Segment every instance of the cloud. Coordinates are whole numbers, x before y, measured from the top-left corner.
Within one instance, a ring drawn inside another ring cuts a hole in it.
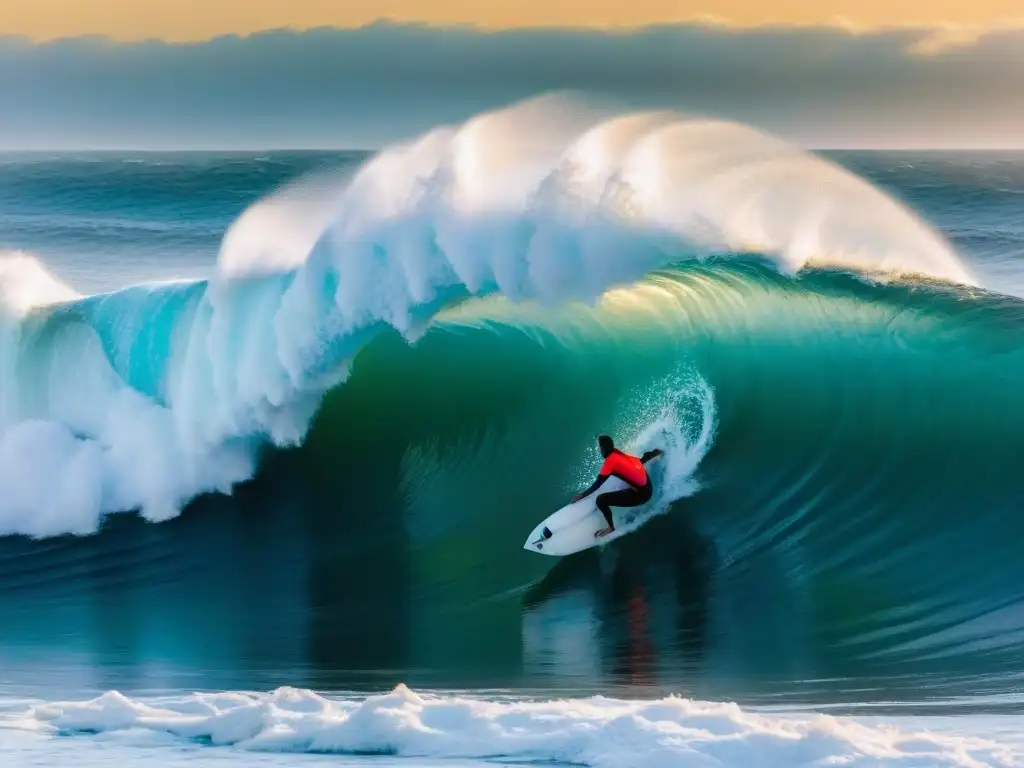
[[[95,36],[37,44],[22,38],[0,38],[0,146],[11,148],[105,147],[373,147],[540,92],[567,89],[585,92],[627,108],[668,107],[750,122],[811,146],[1001,146],[1024,143],[1024,97],[1019,95],[1018,73],[1024,70],[1024,30],[1010,27],[974,31],[959,38],[944,28],[857,29],[849,27],[797,27],[777,25],[741,29],[721,24],[661,25],[632,30],[526,29],[496,31],[381,22],[357,29],[317,29],[304,32],[270,31],[248,37],[226,36],[188,45],[153,41],[120,44]]]

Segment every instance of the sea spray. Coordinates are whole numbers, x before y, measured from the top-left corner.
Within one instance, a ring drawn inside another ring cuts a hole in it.
[[[647,466],[655,489],[651,501],[637,509],[623,509],[616,512],[618,531],[630,532],[642,526],[651,516],[666,513],[673,503],[691,495],[700,489],[695,470],[713,444],[716,420],[714,394],[708,384],[696,372],[680,364],[676,369],[652,382],[649,386],[632,389],[613,406],[613,417],[606,430],[623,450],[638,456],[649,450],[661,449],[665,454]],[[591,484],[602,461],[595,446],[589,446],[585,457],[579,464],[579,474],[572,488],[567,489],[567,499]]]

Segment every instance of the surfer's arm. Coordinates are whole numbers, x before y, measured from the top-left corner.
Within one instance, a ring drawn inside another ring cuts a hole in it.
[[[573,501],[578,501],[588,496],[596,490],[608,479],[609,475],[601,474],[589,488],[574,498]]]
[[[644,464],[655,458],[659,457],[664,455],[662,449],[653,449],[655,450],[648,451],[644,453],[640,460]]]

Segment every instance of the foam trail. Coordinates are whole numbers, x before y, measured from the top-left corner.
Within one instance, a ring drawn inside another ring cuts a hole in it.
[[[650,701],[625,701],[606,698],[505,702],[419,694],[401,685],[392,692],[359,700],[328,699],[308,690],[281,688],[269,694],[216,693],[138,701],[112,691],[92,701],[44,703],[2,718],[0,728],[65,735],[106,734],[130,731],[204,742],[254,752],[353,754],[385,754],[415,758],[503,760],[616,768],[640,765],[659,767],[727,765],[850,766],[915,765],[976,767],[1017,765],[1013,747],[983,738],[921,730],[867,724],[848,718],[825,716],[778,717],[747,712],[734,704],[701,702],[676,697]],[[155,739],[156,748],[175,744]]]
[[[54,293],[39,298],[20,287],[8,308],[9,289],[3,288],[1,455],[14,462],[0,469],[0,532],[46,535],[95,531],[106,513],[137,509],[150,520],[167,520],[201,491],[225,492],[254,473],[260,444],[293,445],[302,441],[324,392],[344,381],[355,353],[380,331],[393,327],[413,341],[455,299],[496,294],[548,304],[595,300],[611,287],[632,282],[665,263],[723,249],[764,251],[788,271],[809,264],[841,266],[869,273],[914,273],[968,284],[973,281],[938,235],[891,199],[839,168],[746,127],[662,113],[607,118],[557,98],[542,98],[474,118],[462,126],[439,128],[417,141],[383,151],[349,179],[329,180],[258,205],[230,229],[211,282],[139,287],[46,308]]]

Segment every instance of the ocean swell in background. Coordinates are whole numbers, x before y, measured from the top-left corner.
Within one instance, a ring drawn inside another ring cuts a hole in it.
[[[667,401],[683,402],[687,392],[710,391],[698,415],[697,454],[684,438],[687,472],[710,445],[711,403],[729,385],[698,354],[713,339],[744,346],[752,343],[743,316],[804,337],[808,328],[785,326],[801,310],[819,318],[822,299],[789,276],[804,268],[839,268],[879,279],[915,275],[969,287],[974,281],[941,238],[903,207],[849,172],[744,126],[662,113],[607,117],[552,98],[542,98],[432,132],[413,143],[385,150],[349,177],[299,184],[253,207],[226,234],[215,276],[208,281],[140,285],[103,295],[78,297],[44,273],[29,256],[6,257],[0,279],[0,531],[38,536],[95,531],[107,513],[135,510],[154,522],[174,516],[200,492],[225,491],[254,476],[262,447],[301,444],[326,393],[344,383],[361,349],[395,330],[411,343],[444,324],[448,312],[458,326],[461,301],[500,294],[531,313],[531,306],[579,314],[582,338],[560,342],[564,355],[578,355],[577,344],[607,338],[613,346],[595,353],[597,379],[630,366],[629,353],[643,357],[645,344],[670,355],[645,368],[639,360],[626,374],[625,394],[687,368],[692,385]],[[843,313],[879,331],[877,305],[857,299],[865,284],[823,277],[843,293],[826,303],[826,320]],[[751,302],[767,284],[803,299],[760,318]],[[861,331],[844,318],[827,327],[840,341]],[[769,258],[774,269],[729,262],[744,253]],[[584,442],[580,424],[565,429],[577,457]],[[886,322],[883,347],[898,338],[899,313]],[[465,305],[466,313],[501,312],[502,302]],[[616,350],[615,339],[646,323],[644,334]],[[632,430],[633,440],[651,432],[656,416]],[[808,361],[794,348],[801,364],[824,370],[826,361]],[[793,375],[786,362],[777,361],[775,375]],[[679,494],[695,487],[679,477]],[[786,346],[786,337],[757,334]],[[763,403],[769,413],[779,412],[779,403]],[[615,412],[591,415],[621,420]],[[539,334],[552,335],[543,319]]]

